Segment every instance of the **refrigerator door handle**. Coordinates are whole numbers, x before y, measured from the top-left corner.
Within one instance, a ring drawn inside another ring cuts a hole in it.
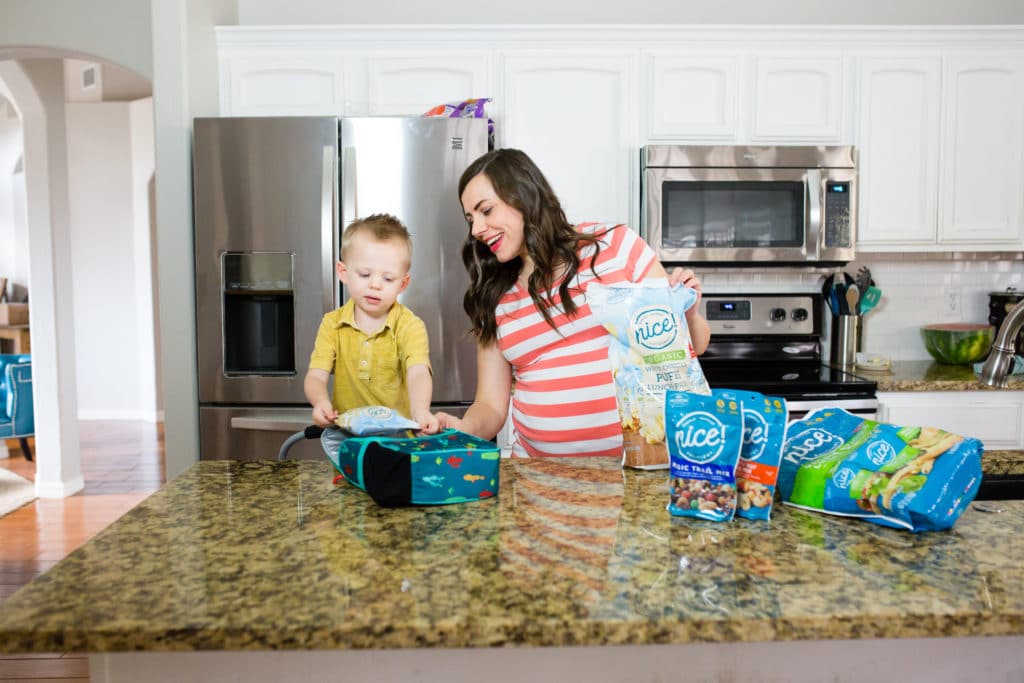
[[[339,233],[343,233],[345,228],[359,216],[357,202],[356,148],[353,146],[343,147],[341,157],[342,161],[341,180],[342,195],[341,200],[341,208],[342,220]],[[342,286],[341,304],[345,303],[347,299],[347,290]],[[340,244],[339,246],[339,259],[340,257]]]
[[[325,314],[337,308],[335,279],[334,272],[334,259],[336,235],[334,219],[335,213],[335,189],[336,185],[335,162],[335,148],[331,145],[323,146],[321,200],[321,248],[323,309]]]

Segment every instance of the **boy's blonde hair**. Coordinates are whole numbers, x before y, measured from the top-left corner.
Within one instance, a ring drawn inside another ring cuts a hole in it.
[[[393,215],[380,213],[361,219],[354,220],[345,230],[342,237],[341,250],[341,260],[344,261],[346,253],[357,236],[364,235],[378,242],[397,241],[403,243],[408,251],[408,261],[411,265],[412,251],[412,242],[410,234],[402,222]]]

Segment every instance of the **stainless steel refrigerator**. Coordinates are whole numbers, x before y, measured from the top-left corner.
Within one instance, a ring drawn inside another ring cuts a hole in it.
[[[460,256],[467,229],[457,195],[457,181],[464,168],[488,149],[487,120],[408,117],[197,118],[194,122],[194,230],[199,406],[201,459],[273,459],[286,437],[310,423],[310,409],[303,394],[303,381],[316,332],[323,314],[339,306],[346,299],[334,272],[343,228],[354,219],[383,211],[396,215],[408,226],[414,243],[410,286],[398,299],[425,321],[430,338],[436,407],[458,411],[471,401],[476,388],[475,349],[461,303],[468,281]],[[318,442],[309,441],[292,448],[289,457],[323,458]]]

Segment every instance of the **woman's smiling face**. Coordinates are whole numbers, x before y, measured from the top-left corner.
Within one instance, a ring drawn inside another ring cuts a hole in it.
[[[519,256],[528,261],[525,245],[524,220],[522,213],[502,200],[496,193],[490,180],[485,174],[481,173],[471,179],[466,185],[461,197],[462,206],[473,237],[485,244],[501,264],[510,261]]]

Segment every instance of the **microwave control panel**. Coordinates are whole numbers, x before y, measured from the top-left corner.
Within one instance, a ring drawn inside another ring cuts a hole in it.
[[[827,180],[825,184],[825,226],[824,243],[825,247],[840,248],[851,248],[850,221],[850,182]]]

